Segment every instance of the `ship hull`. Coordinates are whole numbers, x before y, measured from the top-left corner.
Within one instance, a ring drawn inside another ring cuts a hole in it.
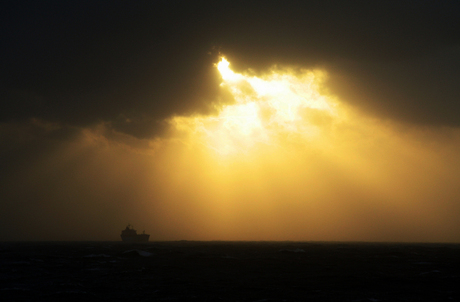
[[[138,234],[134,236],[125,236],[121,235],[121,238],[123,242],[134,243],[144,242],[148,242],[149,240],[150,235],[146,234]]]

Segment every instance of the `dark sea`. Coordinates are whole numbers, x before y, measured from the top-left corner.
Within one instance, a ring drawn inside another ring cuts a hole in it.
[[[460,301],[460,244],[345,243],[313,242],[211,242],[180,241],[176,242],[152,242],[141,244],[125,244],[118,242],[0,242],[0,301],[254,301]]]

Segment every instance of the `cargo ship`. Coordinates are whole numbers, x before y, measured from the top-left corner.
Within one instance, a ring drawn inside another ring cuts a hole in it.
[[[121,233],[121,238],[123,242],[137,242],[135,243],[144,242],[148,242],[150,236],[149,234],[145,234],[144,230],[142,234],[137,234],[137,232],[132,226],[128,224],[128,225]]]

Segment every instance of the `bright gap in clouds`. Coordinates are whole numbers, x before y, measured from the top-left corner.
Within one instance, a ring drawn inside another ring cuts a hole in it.
[[[177,129],[193,133],[193,140],[201,142],[221,155],[231,155],[250,152],[253,147],[262,145],[269,146],[279,146],[281,141],[300,141],[311,142],[321,134],[320,122],[340,118],[336,102],[330,97],[320,93],[321,86],[326,76],[325,72],[317,70],[312,71],[302,70],[296,75],[292,70],[276,71],[261,77],[236,73],[230,69],[230,63],[224,58],[216,65],[223,79],[221,87],[229,91],[234,99],[234,103],[223,105],[216,116],[201,116],[185,117],[177,116],[171,119],[171,124]]]

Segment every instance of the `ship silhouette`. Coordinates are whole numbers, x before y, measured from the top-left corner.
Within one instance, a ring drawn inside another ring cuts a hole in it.
[[[148,242],[150,236],[149,234],[145,234],[144,230],[142,234],[137,234],[137,232],[129,223],[128,225],[121,233],[121,238],[123,242]]]

